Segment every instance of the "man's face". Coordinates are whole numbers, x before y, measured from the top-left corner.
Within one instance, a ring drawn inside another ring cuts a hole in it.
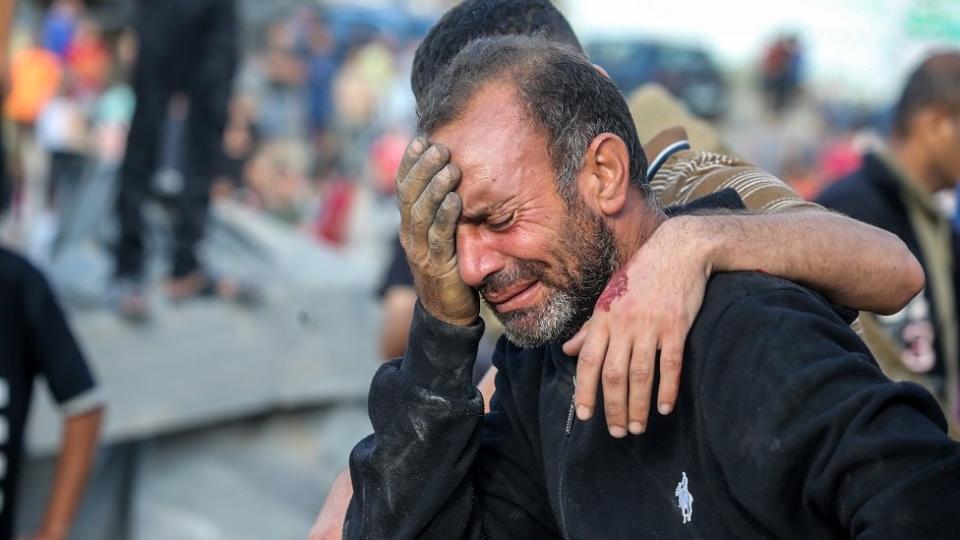
[[[591,313],[597,297],[611,275],[617,255],[613,234],[601,218],[580,200],[568,206],[557,193],[555,172],[547,151],[546,139],[542,131],[533,126],[516,100],[510,86],[492,83],[487,85],[471,100],[460,118],[438,129],[430,139],[451,149],[452,160],[462,170],[462,180],[457,190],[463,202],[463,213],[457,229],[457,256],[461,276],[468,285],[477,289],[504,326],[507,337],[515,344],[524,347],[536,347],[572,335]]]
[[[940,189],[955,187],[960,181],[960,111],[943,108],[937,110],[937,121],[933,122],[932,137],[928,138],[928,144],[926,148],[932,168],[931,173],[935,175],[937,184]]]
[[[952,148],[946,150],[946,164],[947,174],[949,178],[949,186],[954,187],[960,184],[960,111],[953,111],[951,122],[951,128]]]

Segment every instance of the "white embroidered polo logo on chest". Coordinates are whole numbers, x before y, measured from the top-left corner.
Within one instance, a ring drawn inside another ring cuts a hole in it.
[[[694,498],[689,490],[688,479],[686,473],[682,471],[682,477],[675,490],[675,495],[678,499],[678,506],[681,511],[683,520],[682,523],[685,524],[692,521],[692,513]]]

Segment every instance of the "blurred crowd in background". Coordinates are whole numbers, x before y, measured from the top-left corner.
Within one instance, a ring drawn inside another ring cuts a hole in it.
[[[433,20],[388,8],[327,7],[303,3],[272,19],[247,21],[252,35],[243,35],[244,52],[228,109],[228,117],[212,192],[214,198],[229,197],[312,233],[319,241],[341,244],[352,192],[359,184],[386,195],[392,190],[392,173],[414,125],[414,105],[408,82],[412,51]],[[131,8],[121,1],[88,7],[76,0],[57,0],[42,10],[26,4],[14,30],[10,71],[10,91],[3,108],[14,129],[12,204],[14,220],[39,209],[57,214],[59,186],[77,184],[96,169],[116,170],[122,159],[126,135],[135,105],[129,79],[137,48],[136,34],[126,21],[96,15],[106,9]],[[161,197],[179,189],[183,164],[184,123],[190,103],[180,92],[170,101],[154,192]],[[28,231],[15,227],[6,229],[8,241],[19,242]],[[42,156],[35,168],[21,156]]]
[[[323,242],[342,244],[354,191],[360,188],[388,197],[392,189],[392,172],[412,131],[416,114],[408,82],[413,52],[443,4],[417,10],[330,5],[303,2],[268,18],[244,21],[244,52],[232,97],[212,194],[215,198],[230,197],[310,233]],[[691,112],[712,122],[731,142],[732,150],[778,175],[811,200],[829,183],[857,168],[859,154],[877,142],[888,127],[890,103],[867,103],[854,96],[836,96],[809,84],[803,37],[794,33],[771,34],[752,65],[725,70],[701,46],[664,43],[642,37],[596,39],[585,43],[594,61],[605,68],[627,94],[645,82],[658,82],[682,99]],[[13,38],[10,89],[3,109],[13,125],[13,217],[41,207],[57,214],[59,186],[76,184],[95,169],[115,169],[122,158],[125,135],[135,105],[128,79],[136,51],[136,35],[122,18],[98,16],[101,11],[75,0],[58,0],[18,18]],[[160,169],[153,182],[158,196],[178,190],[183,159],[180,147],[189,101],[177,94],[169,105]],[[8,242],[22,243],[28,231],[9,225],[3,229]],[[32,151],[44,157],[33,171],[21,156]]]
[[[411,62],[419,41],[453,1],[443,0],[360,2],[289,0],[282,1],[238,0],[240,56],[209,191],[212,205],[228,204],[335,254],[368,247],[376,255],[363,260],[377,276],[384,270],[397,219],[393,205],[394,174],[417,121],[410,83]],[[82,238],[111,253],[118,235],[114,207],[127,139],[137,102],[131,79],[139,50],[134,24],[137,2],[125,0],[18,1],[9,46],[9,71],[3,108],[7,179],[0,187],[0,244],[25,255],[40,268],[48,267],[69,244]],[[818,77],[808,58],[811,44],[803,28],[763,28],[749,62],[735,65],[719,61],[703,43],[661,39],[641,34],[596,35],[583,41],[592,61],[602,66],[628,97],[645,84],[656,83],[683,103],[683,117],[699,116],[724,142],[721,149],[771,171],[811,201],[837,180],[859,169],[865,153],[881,146],[890,129],[892,102],[837,91]],[[149,180],[150,198],[168,206],[190,180],[186,165],[191,102],[186,92],[176,91],[167,105],[155,173]],[[960,46],[960,13],[947,1],[944,8],[955,16],[953,29],[938,37],[939,42]],[[948,190],[937,195],[942,212],[955,217],[956,194]],[[138,332],[132,326],[120,324],[112,332]],[[300,324],[308,326],[312,316],[300,312]],[[67,303],[68,312],[84,306]],[[319,509],[319,498],[306,505]],[[307,270],[322,275],[324,267]],[[111,305],[105,293],[102,307]]]

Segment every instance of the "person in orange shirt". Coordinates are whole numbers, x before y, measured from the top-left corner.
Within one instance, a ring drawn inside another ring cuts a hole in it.
[[[8,118],[22,125],[32,125],[47,102],[55,95],[60,84],[62,69],[56,55],[34,43],[26,48],[15,53],[10,64],[10,91],[4,103],[4,112]]]
[[[2,88],[6,93],[3,103],[3,114],[14,123],[13,137],[5,142],[11,161],[3,170],[5,178],[0,187],[0,210],[6,209],[8,197],[13,196],[14,204],[24,177],[21,159],[24,140],[30,137],[35,121],[45,106],[57,93],[62,77],[62,68],[56,55],[40,46],[37,39],[32,37],[29,44],[9,57],[6,48],[9,42],[9,30],[4,41],[3,59],[0,64],[4,72]]]

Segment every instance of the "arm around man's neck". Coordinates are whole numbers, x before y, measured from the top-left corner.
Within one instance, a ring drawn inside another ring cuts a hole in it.
[[[702,236],[710,247],[708,257],[714,271],[758,270],[798,282],[818,291],[833,303],[858,310],[889,314],[899,311],[924,287],[924,275],[921,266],[900,239],[886,231],[829,211],[814,209],[799,209],[779,214],[686,216],[675,218],[684,222],[674,224],[689,228],[692,235]]]

